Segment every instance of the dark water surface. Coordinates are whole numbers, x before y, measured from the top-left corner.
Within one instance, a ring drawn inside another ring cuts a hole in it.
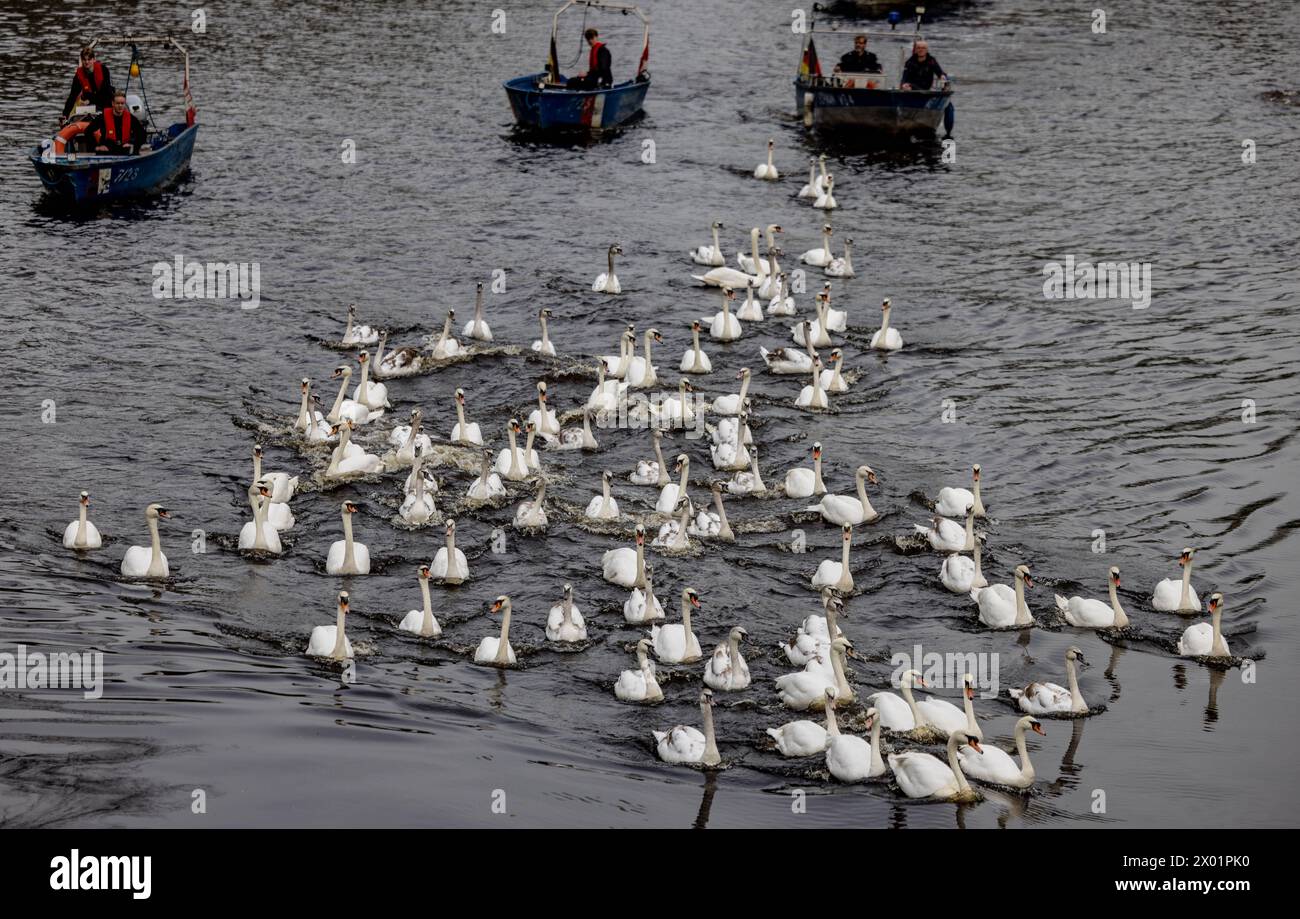
[[[431,645],[395,632],[393,621],[420,603],[414,569],[442,544],[441,528],[395,529],[399,476],[296,497],[287,554],[271,564],[246,560],[230,548],[245,518],[251,444],[266,444],[269,468],[310,476],[322,459],[279,434],[296,412],[298,379],[310,375],[326,400],[346,303],[405,343],[472,309],[474,283],[504,269],[508,288],[487,302],[498,345],[528,345],[539,306],[551,307],[560,366],[502,351],[389,386],[395,408],[380,429],[421,405],[434,435],[447,436],[457,385],[497,448],[509,417],[529,410],[535,381],[549,375],[560,410],[575,409],[593,387],[591,355],[610,353],[625,322],[663,331],[659,376],[673,386],[690,319],[716,310],[716,295],[693,287],[686,254],[719,218],[731,253],[753,224],[782,223],[789,255],[817,246],[822,215],[794,197],[819,146],[794,120],[791,80],[799,47],[784,6],[747,0],[652,3],[654,80],[644,121],[606,144],[543,146],[513,137],[501,79],[542,64],[551,4],[507,5],[507,34],[494,35],[483,3],[211,3],[206,36],[187,35],[201,125],[191,179],[157,203],[69,219],[47,205],[24,152],[58,114],[79,38],[113,30],[188,31],[186,7],[150,3],[0,3],[2,284],[7,473],[0,481],[0,648],[103,649],[108,684],[99,702],[68,692],[5,692],[0,699],[0,822],[10,826],[369,825],[798,826],[1283,825],[1296,823],[1294,699],[1285,669],[1297,654],[1297,319],[1297,10],[1291,3],[1130,3],[1096,36],[1088,8],[1045,1],[976,3],[928,29],[934,54],[958,80],[956,164],[930,148],[870,155],[833,149],[837,238],[854,237],[858,278],[836,285],[836,306],[850,310],[845,366],[862,376],[823,416],[793,409],[798,380],[755,374],[755,435],[769,486],[823,442],[830,490],[847,494],[859,462],[881,474],[872,498],[884,519],[855,533],[857,595],[848,603],[859,694],[888,687],[893,651],[997,652],[1002,686],[1063,677],[1062,654],[1074,642],[1089,656],[1082,692],[1108,710],[1083,722],[1050,721],[1031,747],[1041,782],[1027,800],[994,793],[978,806],[915,805],[887,786],[828,785],[816,762],[781,762],[758,739],[785,720],[770,681],[789,668],[774,646],[819,605],[807,582],[819,559],[838,556],[836,528],[790,516],[810,502],[777,498],[730,501],[739,545],[653,561],[666,608],[688,582],[705,598],[695,629],[708,650],[738,622],[750,630],[754,687],[720,699],[716,719],[727,770],[713,777],[656,762],[649,731],[698,721],[699,666],[684,667],[654,710],[619,704],[609,690],[639,632],[621,621],[623,591],[600,580],[600,553],[627,540],[574,522],[607,467],[616,473],[624,535],[655,498],[625,478],[649,450],[645,432],[599,431],[602,453],[547,455],[554,504],[550,534],[488,549],[518,503],[459,517],[474,580],[433,594],[446,639]],[[971,602],[942,590],[938,554],[900,552],[893,539],[927,516],[919,497],[965,480],[979,461],[991,514],[984,567],[994,582],[1025,561],[1040,581],[1029,603],[1046,627],[1022,635],[982,630]],[[1226,595],[1225,629],[1235,652],[1260,659],[1253,682],[1175,657],[1171,645],[1188,621],[1150,610],[1149,594],[1183,545],[1197,546],[1196,589]],[[331,622],[338,582],[323,567],[345,496],[361,504],[356,530],[376,559],[376,574],[352,580],[355,684],[300,654],[311,626]],[[1044,300],[1042,264],[1065,256],[1152,262],[1156,295],[1146,311],[1116,300]],[[152,299],[151,265],[176,257],[261,264],[262,305]],[[1123,569],[1123,597],[1141,637],[1120,647],[1052,623],[1052,593],[1102,596],[1109,564]],[[124,547],[145,541],[141,509],[157,499],[177,513],[162,529],[174,577],[162,590],[119,581]],[[788,337],[789,320],[771,319],[732,345],[707,344],[717,372],[696,382],[711,396],[734,390],[734,372]],[[499,626],[486,607],[499,592],[513,595],[518,672],[474,667],[467,652]],[[547,648],[542,626],[566,579],[574,583],[594,641],[580,652]],[[106,549],[78,560],[59,544],[82,487],[91,490]],[[892,296],[907,348],[886,357],[865,351],[882,296]],[[620,298],[589,292],[611,241],[623,245]],[[1016,715],[1004,701],[979,701],[986,737],[1007,747]],[[665,449],[692,453],[696,498],[713,476],[703,444],[676,436]],[[775,186],[748,177],[771,135],[785,179]],[[634,57],[631,23],[611,29],[617,70]],[[147,71],[154,98],[177,96],[170,70]],[[442,487],[459,496],[473,476],[445,466]],[[810,554],[787,551],[794,526],[806,530]],[[791,815],[793,788],[810,791],[807,814]],[[505,790],[509,817],[490,811],[495,789]],[[192,790],[206,790],[207,814],[191,813]],[[1241,164],[1245,138],[1257,142],[1258,163]],[[344,139],[356,141],[357,164],[339,161]],[[202,529],[208,552],[189,552],[190,532]],[[1092,553],[1093,530],[1106,530],[1107,554]]]

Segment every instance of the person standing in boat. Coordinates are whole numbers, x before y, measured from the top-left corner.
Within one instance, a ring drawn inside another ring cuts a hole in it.
[[[64,106],[60,125],[66,120],[80,99],[86,104],[93,105],[101,113],[111,106],[114,92],[108,67],[95,59],[94,49],[89,46],[83,46],[80,53],[80,65],[74,74],[70,91]]]
[[[900,85],[901,90],[931,90],[936,78],[947,80],[947,75],[934,57],[928,55],[928,44],[923,38],[914,43],[912,56],[905,62]]]
[[[85,133],[94,139],[96,152],[117,155],[133,155],[138,153],[146,138],[145,126],[127,109],[125,92],[119,89],[113,96],[111,108],[100,113],[87,127]]]
[[[882,73],[882,68],[875,54],[867,50],[867,37],[864,33],[854,37],[854,46],[853,50],[843,55],[833,72],[864,73]]]
[[[589,27],[584,33],[584,38],[590,46],[588,71],[567,81],[566,87],[570,89],[585,90],[610,87],[613,83],[612,74],[612,57],[604,42],[598,40],[598,30]]]

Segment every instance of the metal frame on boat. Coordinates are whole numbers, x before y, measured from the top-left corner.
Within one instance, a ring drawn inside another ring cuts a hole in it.
[[[155,125],[145,95],[143,121],[148,135],[147,143],[136,155],[113,155],[76,151],[76,133],[65,127],[56,135],[43,141],[31,150],[29,157],[42,182],[48,190],[76,204],[96,203],[153,194],[167,187],[188,170],[198,128],[190,86],[189,60],[187,50],[169,35],[95,39],[90,47],[119,46],[131,48],[131,65],[124,90],[129,89],[132,75],[138,75],[141,45],[151,45],[178,52],[183,62],[183,96],[185,120],[160,129]],[[87,122],[93,111],[75,114],[69,123]]]
[[[573,131],[601,131],[619,127],[640,112],[650,85],[650,74],[648,70],[650,20],[637,6],[596,0],[568,0],[554,14],[547,70],[540,73],[528,74],[505,81],[504,85],[517,125],[527,129]],[[562,14],[574,6],[626,15],[635,15],[643,22],[643,45],[635,78],[602,89],[574,90],[565,88],[565,79],[560,75],[556,44],[559,21]]]
[[[910,45],[923,37],[920,28],[925,7],[918,7],[913,32],[903,32],[860,29],[818,28],[810,21],[802,46],[799,72],[794,81],[797,109],[806,128],[850,130],[860,136],[888,138],[937,134],[941,123],[950,134],[953,121],[951,84],[945,80],[937,90],[900,89],[902,71]],[[841,74],[820,75],[820,65],[816,58],[815,35],[849,36],[864,33],[869,39],[899,42],[898,73],[893,79],[887,74]]]

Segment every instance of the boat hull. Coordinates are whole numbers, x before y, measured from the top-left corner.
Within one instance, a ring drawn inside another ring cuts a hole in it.
[[[806,126],[831,129],[852,129],[889,136],[936,134],[942,124],[953,93],[950,89],[930,91],[811,86],[796,79],[796,104]]]
[[[545,74],[540,73],[513,78],[503,83],[517,124],[524,128],[546,131],[601,131],[619,127],[641,112],[650,84],[648,79],[642,82],[628,81],[603,90],[567,90],[560,88],[538,89],[538,82]]]
[[[107,156],[80,154],[71,160],[63,155],[47,161],[39,148],[33,150],[29,158],[46,189],[71,203],[81,205],[147,196],[162,191],[188,170],[199,125],[174,124],[169,130],[172,139],[162,148],[133,156]]]

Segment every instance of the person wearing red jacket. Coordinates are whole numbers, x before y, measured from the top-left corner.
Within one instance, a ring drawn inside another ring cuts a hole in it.
[[[96,152],[117,155],[137,154],[146,138],[146,131],[143,125],[126,107],[125,91],[118,90],[114,95],[111,107],[98,115],[88,126],[85,133],[94,139]]]
[[[612,83],[612,57],[604,42],[599,41],[597,29],[589,28],[584,33],[584,38],[590,46],[588,71],[583,74],[569,79],[565,88],[577,90],[585,90],[610,87]]]
[[[111,106],[114,92],[108,67],[95,59],[94,48],[85,45],[80,51],[80,65],[74,74],[70,91],[63,109],[61,123],[66,120],[80,99],[102,112]]]

